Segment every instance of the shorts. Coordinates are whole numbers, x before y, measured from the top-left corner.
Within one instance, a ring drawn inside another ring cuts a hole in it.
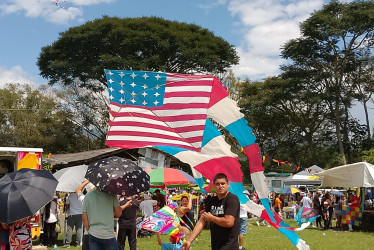
[[[245,235],[247,231],[248,222],[248,218],[246,217],[240,217],[240,227],[239,234],[241,234]]]

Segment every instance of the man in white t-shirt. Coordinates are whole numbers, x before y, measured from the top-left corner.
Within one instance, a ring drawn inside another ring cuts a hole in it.
[[[301,201],[303,207],[310,208],[312,208],[312,194],[310,193],[308,193],[308,195],[303,197]]]
[[[147,195],[144,195],[144,202],[143,200],[140,204],[140,208],[145,217],[146,218],[150,216],[154,213],[153,208],[153,207],[157,205],[157,201],[152,199],[152,198]]]
[[[63,247],[70,247],[74,227],[75,227],[77,244],[78,246],[81,245],[83,227],[82,220],[82,202],[85,196],[81,197],[83,196],[78,197],[76,193],[71,193],[68,197],[66,201],[66,205],[69,210],[69,215],[67,219],[67,239],[66,243]]]

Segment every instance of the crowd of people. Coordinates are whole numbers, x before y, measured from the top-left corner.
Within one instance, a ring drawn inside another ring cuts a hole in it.
[[[175,236],[170,237],[170,243],[162,242],[161,237],[157,233],[157,240],[162,249],[189,249],[204,228],[210,229],[212,249],[244,249],[243,244],[248,225],[248,218],[255,217],[240,205],[238,197],[228,191],[229,184],[227,178],[224,174],[217,174],[213,181],[216,193],[200,194],[193,192],[195,196],[183,189],[157,189],[152,193],[148,191],[139,195],[129,196],[108,194],[90,187],[88,181],[84,182],[72,193],[65,197],[63,203],[57,196],[41,210],[43,233],[41,240],[42,244],[56,248],[57,238],[56,226],[60,209],[64,209],[67,213],[67,236],[64,248],[68,248],[72,245],[82,245],[82,250],[93,249],[125,249],[125,243],[127,239],[130,250],[136,250],[139,233],[136,223],[149,217],[156,211],[173,202],[173,197],[180,195],[179,203],[175,211],[180,219],[180,229],[185,239]],[[313,193],[301,193],[285,195],[274,192],[269,192],[269,201],[273,211],[286,218],[292,218],[300,207],[312,208],[319,215],[312,226],[327,229],[332,228],[334,220],[336,229],[343,230],[342,217],[343,206],[349,206],[355,208],[360,206],[360,199],[351,191],[348,197],[332,195],[328,192],[324,193],[318,191]],[[9,230],[9,240],[5,249],[16,249],[21,246],[21,249],[31,249],[32,243],[30,236],[30,223],[31,217],[8,225],[2,224],[0,228],[0,233],[5,230]],[[244,191],[250,201],[259,204],[261,203],[255,191]],[[366,209],[372,209],[373,201],[366,195],[364,205]],[[268,224],[259,217],[256,222],[258,226]],[[76,232],[76,242],[72,241],[74,227]],[[353,226],[349,225],[348,230],[353,231]],[[65,205],[60,208],[60,204]]]

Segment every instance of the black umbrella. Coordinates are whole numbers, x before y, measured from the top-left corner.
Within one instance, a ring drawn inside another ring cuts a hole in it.
[[[33,215],[41,208],[53,199],[56,187],[58,182],[49,171],[43,170],[21,169],[21,170],[7,174],[0,179],[0,222],[9,224],[16,221]]]
[[[114,156],[108,158],[102,159],[96,162],[89,165],[87,171],[85,178],[89,180],[92,183],[99,189],[104,192],[129,196],[148,190],[149,190],[149,175],[141,168],[135,163],[130,160]]]

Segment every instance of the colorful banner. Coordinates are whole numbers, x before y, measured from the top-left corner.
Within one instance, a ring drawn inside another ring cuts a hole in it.
[[[271,158],[266,156],[262,156],[262,161],[264,162],[268,161],[272,162],[277,163],[278,166],[287,166],[291,167],[294,171],[306,171],[310,173],[317,173],[319,172],[313,169],[310,169],[298,166],[295,165],[290,163],[287,161],[282,161],[274,159]]]

